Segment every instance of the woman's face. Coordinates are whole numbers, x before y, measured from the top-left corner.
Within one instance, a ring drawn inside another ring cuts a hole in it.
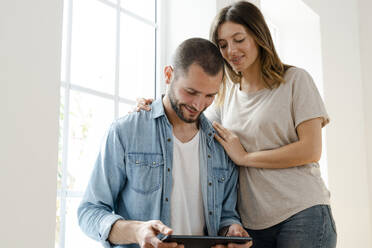
[[[231,22],[228,21],[219,26],[217,34],[218,36],[217,43],[219,47],[221,53],[225,59],[232,67],[235,71],[239,72],[243,72],[250,68],[253,64],[258,63],[258,47],[255,41],[251,35],[247,32],[246,28],[242,25]]]

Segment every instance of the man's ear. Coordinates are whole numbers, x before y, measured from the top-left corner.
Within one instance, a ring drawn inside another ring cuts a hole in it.
[[[172,67],[173,66],[165,66],[164,70],[165,82],[168,86],[170,84],[174,71]]]

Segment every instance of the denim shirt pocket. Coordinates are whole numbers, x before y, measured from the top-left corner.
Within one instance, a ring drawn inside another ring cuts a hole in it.
[[[129,153],[127,156],[127,169],[128,181],[130,188],[139,193],[144,194],[148,194],[160,189],[162,181],[162,177],[164,165],[164,160],[162,154],[147,153]]]
[[[217,206],[220,206],[222,204],[224,196],[224,191],[225,183],[227,180],[228,173],[228,169],[225,168],[215,167],[213,169],[213,177],[214,177],[216,181],[215,186],[215,194],[217,198],[216,200]]]

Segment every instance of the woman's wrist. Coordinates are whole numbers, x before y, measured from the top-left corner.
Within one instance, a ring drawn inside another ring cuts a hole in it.
[[[242,157],[241,155],[240,161],[239,159],[238,164],[239,166],[250,167],[252,158],[252,153],[250,153],[246,152]]]

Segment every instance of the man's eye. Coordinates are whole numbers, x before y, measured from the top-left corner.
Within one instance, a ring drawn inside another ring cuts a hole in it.
[[[195,95],[197,93],[193,91],[187,91],[187,93],[191,95]]]

